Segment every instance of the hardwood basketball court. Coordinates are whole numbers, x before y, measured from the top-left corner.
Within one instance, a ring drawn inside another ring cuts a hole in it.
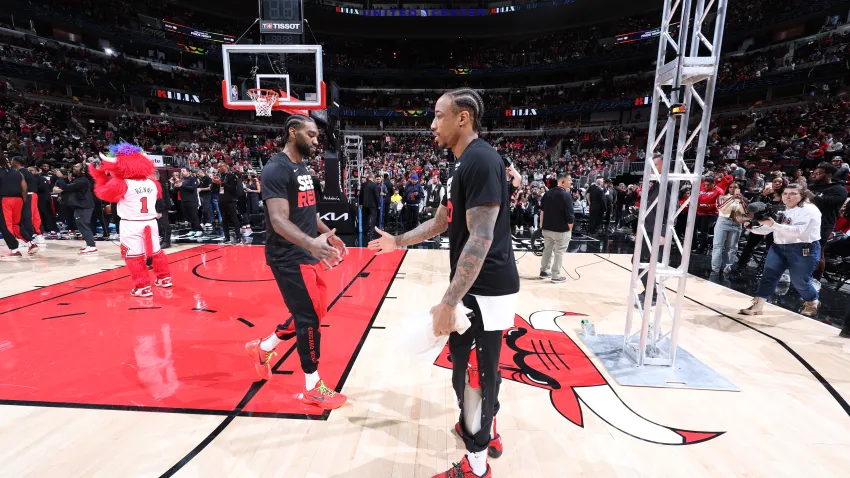
[[[99,257],[77,257],[75,241],[50,242],[37,256],[0,263],[0,477],[431,477],[462,457],[463,443],[451,432],[458,414],[443,355],[434,365],[418,363],[397,344],[408,312],[426,310],[439,301],[448,281],[448,252],[436,250],[410,250],[379,257],[355,248],[343,264],[329,273],[329,295],[334,302],[323,324],[321,375],[325,382],[350,396],[344,408],[325,414],[294,399],[304,382],[290,342],[281,343],[272,381],[258,383],[243,348],[245,341],[268,334],[287,314],[258,246],[201,246],[175,248],[169,256],[176,287],[147,299],[129,297],[130,282],[116,246],[101,242]],[[572,278],[560,285],[537,279],[539,257],[517,252],[522,280],[515,332],[507,338],[502,357],[503,379],[498,427],[506,448],[503,457],[489,460],[495,477],[660,476],[844,476],[850,463],[850,341],[838,337],[835,328],[770,305],[760,318],[735,315],[748,301],[747,296],[694,277],[689,283],[680,346],[740,387],[740,392],[624,387],[617,385],[577,336],[582,318],[591,320],[600,334],[623,334],[630,255],[569,254],[564,263]]]

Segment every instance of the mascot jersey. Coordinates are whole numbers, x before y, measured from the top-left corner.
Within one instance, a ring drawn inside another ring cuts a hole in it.
[[[155,205],[157,198],[157,190],[156,183],[150,179],[139,180],[131,179],[125,179],[127,186],[127,190],[125,194],[118,202],[118,215],[123,220],[141,221],[148,220],[155,220],[157,214],[155,209]]]

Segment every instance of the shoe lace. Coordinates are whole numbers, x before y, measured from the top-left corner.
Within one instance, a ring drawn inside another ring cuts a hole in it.
[[[453,463],[452,467],[446,473],[446,478],[463,478],[464,474],[462,467],[460,463]]]
[[[318,388],[318,392],[323,395],[327,396],[332,397],[336,394],[336,392],[326,387],[323,382],[320,382]]]
[[[278,355],[276,351],[272,350],[267,352],[263,351],[261,352],[264,352],[264,359],[263,364],[264,364],[268,367],[270,367],[271,358],[276,355]]]

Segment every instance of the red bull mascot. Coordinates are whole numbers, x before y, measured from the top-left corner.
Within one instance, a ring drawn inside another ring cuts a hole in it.
[[[162,198],[162,191],[160,183],[152,179],[155,167],[153,163],[138,146],[123,142],[110,147],[110,155],[100,154],[101,163],[99,167],[89,164],[89,171],[95,182],[94,193],[103,201],[117,204],[117,213],[121,220],[120,227],[120,243],[121,253],[133,281],[132,297],[152,297],[151,280],[146,263],[146,258],[151,258],[156,279],[153,284],[158,287],[167,288],[173,287],[166,255],[160,248],[157,215],[155,207],[156,200]]]

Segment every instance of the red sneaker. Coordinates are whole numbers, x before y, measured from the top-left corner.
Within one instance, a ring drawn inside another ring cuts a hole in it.
[[[272,375],[271,364],[271,358],[277,354],[274,350],[270,351],[265,351],[261,349],[260,344],[263,339],[256,339],[245,344],[245,348],[246,352],[250,358],[256,372],[261,379],[269,381]]]
[[[304,390],[302,399],[305,403],[317,405],[326,410],[332,410],[340,407],[346,402],[347,397],[344,395],[327,388],[321,379],[313,390]]]
[[[453,464],[452,468],[451,468],[445,472],[434,475],[433,478],[492,478],[491,468],[488,463],[485,474],[480,476],[474,473],[468,461],[467,456],[464,456],[462,460],[458,463]]]
[[[488,446],[488,456],[492,458],[499,458],[503,453],[503,447],[501,437],[497,432],[497,428],[496,417],[494,417],[493,431],[495,432],[495,438],[491,439],[491,440]],[[462,438],[464,437],[463,431],[459,422],[456,423],[454,430],[457,435]]]
[[[31,242],[28,247],[28,254],[31,255],[36,254],[39,250],[39,248],[37,244],[33,242]]]

